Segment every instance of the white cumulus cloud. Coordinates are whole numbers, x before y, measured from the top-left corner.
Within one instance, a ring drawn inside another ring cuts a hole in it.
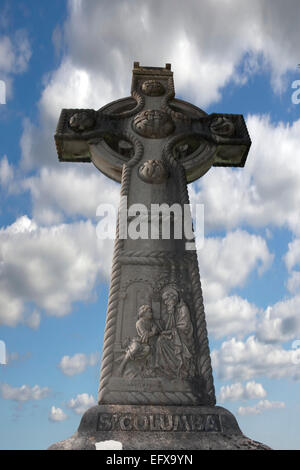
[[[31,55],[31,50],[30,45],[27,34],[25,30],[18,30],[11,37],[4,35],[0,37],[0,71],[6,74],[15,74],[24,72],[27,68]]]
[[[205,309],[209,332],[215,337],[219,338],[227,336],[243,336],[248,333],[252,332],[255,328],[256,322],[256,317],[259,310],[255,305],[236,295],[232,295],[219,299],[214,302],[209,302],[205,303]]]
[[[243,230],[235,230],[237,231],[227,233],[225,237],[210,237],[205,239],[203,248],[198,251],[199,263],[204,295],[206,302],[214,301],[225,296],[230,290],[236,287],[242,287],[245,283],[250,273],[254,270],[261,274],[270,267],[273,260],[273,256],[269,251],[266,242],[262,237],[251,234]]]
[[[237,413],[242,416],[249,415],[255,415],[260,414],[267,410],[276,409],[280,409],[285,408],[285,403],[276,401],[272,402],[268,400],[262,400],[257,403],[257,404],[253,406],[243,407],[239,407]]]
[[[61,316],[68,314],[71,310],[72,302],[89,300],[92,296],[95,284],[99,275],[104,280],[109,276],[113,245],[112,240],[101,240],[97,238],[96,227],[90,221],[71,224],[62,224],[49,227],[38,226],[34,221],[25,216],[20,218],[10,226],[0,229],[0,323],[10,326],[15,326],[19,323],[24,321],[27,302],[33,302],[38,310],[42,310],[51,315]],[[39,317],[37,313],[33,313],[26,322],[33,327],[38,327]]]
[[[82,373],[88,366],[92,366],[96,365],[99,360],[99,353],[93,353],[88,355],[81,353],[77,353],[71,357],[67,355],[62,358],[58,365],[58,366],[63,373],[68,376],[73,376]]]
[[[233,380],[242,381],[261,376],[272,378],[288,378],[299,381],[300,377],[299,365],[295,359],[295,351],[292,349],[284,349],[279,345],[269,344],[265,344],[257,340],[254,336],[249,336],[245,342],[233,338],[227,341],[224,341],[219,349],[214,349],[211,354],[213,369],[220,380]]]
[[[251,399],[263,398],[266,396],[266,392],[261,384],[254,381],[249,381],[244,386],[241,382],[235,383],[230,385],[222,386],[218,395],[218,400],[221,404],[227,401],[252,400]]]
[[[38,175],[25,179],[22,183],[23,187],[30,190],[33,204],[33,214],[35,219],[42,224],[51,224],[59,222],[66,216],[72,217],[77,216],[85,217],[95,219],[97,207],[101,204],[111,204],[113,208],[117,211],[120,197],[120,186],[103,175],[91,165],[83,164],[73,165],[68,163],[67,166],[63,165],[53,169],[43,168]]]
[[[47,397],[50,393],[50,388],[46,387],[41,388],[40,386],[36,385],[32,387],[27,385],[23,385],[19,387],[13,387],[8,384],[4,383],[0,385],[0,392],[3,399],[16,401],[20,403],[32,400],[40,400]]]
[[[266,242],[262,237],[251,234],[244,230],[236,230],[228,233],[223,237],[207,237],[204,241],[203,248],[198,251],[199,265],[204,301],[207,322],[210,333],[217,338],[228,336],[242,337],[246,334],[254,332],[260,308],[237,295],[229,295],[234,288],[243,287],[251,273],[256,272],[260,276],[272,265],[273,255],[269,250]]]
[[[14,173],[13,168],[8,161],[8,159],[6,155],[4,155],[2,159],[0,161],[0,185],[5,188],[7,188],[12,181],[13,179]]]
[[[68,403],[67,402],[67,406],[71,409],[77,414],[81,415],[89,408],[97,404],[93,396],[86,393],[81,393],[83,394],[79,394],[74,398],[70,399]]]
[[[53,422],[59,422],[63,421],[67,419],[67,415],[66,414],[61,408],[57,408],[54,406],[52,406],[49,415],[49,420]]]
[[[23,29],[20,29],[9,35],[4,34],[0,35],[0,78],[4,83],[4,102],[2,96],[1,103],[6,103],[8,98],[12,97],[12,75],[24,73],[27,69],[32,53],[27,31]]]
[[[279,343],[286,342],[292,339],[300,337],[300,318],[299,314],[300,302],[300,295],[298,295],[278,302],[273,305],[266,308],[257,319],[256,332],[257,338],[261,341],[267,343]]]

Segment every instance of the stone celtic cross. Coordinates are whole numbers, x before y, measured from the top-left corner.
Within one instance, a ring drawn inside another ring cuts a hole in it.
[[[196,249],[187,251],[185,235],[178,239],[172,234],[169,240],[162,237],[130,239],[121,237],[118,220],[115,243],[103,351],[98,404],[139,405],[215,405],[215,395]],[[76,162],[91,162],[108,177],[121,183],[121,196],[126,196],[128,206],[138,202],[150,209],[151,204],[185,205],[189,203],[187,184],[201,177],[213,166],[244,166],[251,143],[242,114],[207,114],[195,106],[175,98],[173,73],[169,64],[164,67],[144,67],[134,62],[131,96],[113,102],[96,111],[89,109],[64,109],[61,114],[55,138],[60,161]]]

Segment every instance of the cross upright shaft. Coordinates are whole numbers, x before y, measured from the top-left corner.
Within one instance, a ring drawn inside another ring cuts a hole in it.
[[[115,244],[103,350],[99,397],[99,404],[182,405],[215,405],[215,397],[197,257],[196,250],[186,250],[186,240],[184,234],[179,239],[172,233],[170,239],[156,238],[125,239],[120,236],[120,227],[118,221]],[[107,176],[121,183],[121,196],[125,196],[128,207],[135,203],[143,204],[150,211],[150,204],[189,205],[187,183],[192,182],[207,172],[211,166],[244,166],[251,142],[242,115],[220,114],[208,114],[185,101],[175,99],[172,69],[168,63],[165,68],[143,67],[134,62],[131,96],[109,104],[98,110],[62,110],[55,138],[60,161],[90,161]],[[133,221],[129,216],[126,223]]]

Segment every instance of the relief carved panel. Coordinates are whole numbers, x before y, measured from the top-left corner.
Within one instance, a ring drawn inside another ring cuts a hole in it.
[[[196,373],[195,362],[195,353],[193,327],[188,306],[180,297],[179,291],[174,285],[167,285],[160,291],[159,313],[157,307],[158,302],[153,302],[156,306],[154,315],[152,299],[138,308],[135,326],[135,334],[123,341],[123,349],[118,358],[119,365],[117,375],[125,378],[132,379],[137,377],[146,378],[156,378],[161,377],[177,379],[184,379],[194,377]]]

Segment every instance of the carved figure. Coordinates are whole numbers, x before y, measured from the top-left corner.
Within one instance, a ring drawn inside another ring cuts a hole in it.
[[[194,376],[195,372],[194,362],[193,364],[194,349],[193,328],[188,307],[179,297],[178,290],[168,285],[163,291],[162,298],[166,308],[165,315],[162,319],[163,329],[157,339],[156,346],[156,356],[155,365],[163,374],[180,377],[187,377]]]
[[[158,328],[153,319],[153,313],[151,307],[148,305],[143,305],[139,308],[138,315],[138,319],[136,323],[136,328],[138,336],[133,338],[130,342],[128,346],[124,357],[119,368],[120,375],[123,375],[127,365],[131,361],[138,361],[143,360],[142,369],[143,369],[148,365],[146,360],[150,354],[151,350],[150,339],[155,336],[158,332]],[[139,367],[135,367],[135,372],[138,373],[139,371]]]

